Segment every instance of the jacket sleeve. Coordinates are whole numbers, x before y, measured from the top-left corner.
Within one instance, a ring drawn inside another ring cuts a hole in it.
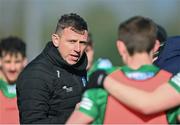
[[[24,124],[25,123],[47,123],[59,123],[63,121],[61,120],[57,116],[51,117],[48,116],[49,107],[50,91],[49,87],[48,86],[44,80],[37,78],[22,78],[24,79],[19,79],[17,82],[17,98],[20,117],[20,123]]]

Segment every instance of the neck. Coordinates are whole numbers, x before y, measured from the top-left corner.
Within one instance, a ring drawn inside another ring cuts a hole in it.
[[[132,56],[129,56],[127,59],[126,63],[128,66],[129,67],[133,69],[137,69],[141,67],[143,65],[148,65],[152,64],[152,59],[151,55],[150,55],[146,53],[137,53]]]

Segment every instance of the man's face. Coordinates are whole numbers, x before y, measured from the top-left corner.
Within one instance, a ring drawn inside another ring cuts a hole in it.
[[[3,56],[0,60],[1,64],[1,70],[4,76],[5,76],[5,80],[10,84],[15,82],[17,80],[18,76],[24,67],[25,63],[25,58],[23,58],[23,57],[19,52],[17,55],[13,54],[13,55],[7,53],[7,54]]]
[[[87,46],[88,31],[84,31],[83,33],[78,33],[74,31],[73,31],[71,27],[67,28],[66,28],[61,32],[62,33],[58,35],[54,33],[52,37],[53,43],[57,48],[62,57],[68,64],[73,65],[77,63],[80,59],[84,52]]]

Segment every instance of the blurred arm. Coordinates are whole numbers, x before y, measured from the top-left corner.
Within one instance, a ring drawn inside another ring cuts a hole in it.
[[[66,124],[86,124],[91,123],[94,119],[91,117],[77,110],[75,110],[71,115],[69,119],[67,120]]]

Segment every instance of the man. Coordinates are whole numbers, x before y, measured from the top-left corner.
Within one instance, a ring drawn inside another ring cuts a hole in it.
[[[86,68],[88,72],[87,74],[88,78],[94,71],[101,69],[107,70],[112,68],[113,65],[112,65],[111,61],[107,58],[98,58],[93,64],[94,56],[94,43],[92,38],[92,34],[89,33],[88,38],[88,43],[87,47],[85,51],[88,59],[88,64]]]
[[[140,105],[140,99],[135,92],[131,93],[131,89],[122,89],[118,87],[119,82],[122,83],[127,84],[127,86],[133,86],[142,89],[144,93],[147,91],[153,91],[159,86],[165,82],[170,78],[171,74],[165,71],[160,69],[152,64],[153,54],[159,48],[159,43],[156,39],[156,26],[152,20],[142,17],[133,17],[120,25],[119,30],[119,38],[117,42],[117,47],[121,56],[123,60],[128,66],[122,66],[120,70],[118,69],[112,73],[105,80],[106,72],[101,70],[94,73],[90,77],[90,83],[88,83],[88,88],[97,87],[101,87],[105,78],[104,86],[111,94],[122,101],[122,103],[118,101],[111,96],[107,96],[107,92],[102,89],[91,89],[85,92],[81,101],[79,109],[74,111],[72,115],[66,123],[90,123],[94,121],[93,123],[100,123],[98,124],[107,123],[126,123],[130,124],[135,123],[166,123],[166,117],[164,112],[159,113],[151,115],[144,115],[136,111],[140,110],[126,107],[126,106],[122,104],[130,103],[128,106],[133,102]],[[126,99],[128,94],[126,93],[130,93],[135,98]],[[152,105],[154,109],[154,106],[156,109],[156,105]],[[108,99],[107,106],[106,103],[107,98]],[[175,100],[171,103],[174,104]],[[143,96],[142,92],[140,96]],[[150,107],[147,107],[147,111]],[[117,115],[111,115],[115,113]],[[121,86],[126,86],[125,84]],[[146,97],[146,102],[148,99]]]
[[[20,114],[20,123],[33,123],[54,124],[59,123],[63,124],[67,119],[74,109],[76,105],[80,100],[86,85],[86,74],[87,58],[85,52],[86,46],[87,48],[88,29],[87,25],[83,18],[76,14],[71,13],[63,15],[59,20],[54,34],[52,34],[52,42],[48,43],[42,53],[31,62],[20,75],[17,84],[18,107]]]
[[[9,37],[2,39],[0,43],[0,124],[18,124],[19,122],[19,117],[17,105],[16,100],[17,102],[16,93],[16,81],[18,76],[26,64],[26,46],[24,42],[20,39],[17,37]]]

